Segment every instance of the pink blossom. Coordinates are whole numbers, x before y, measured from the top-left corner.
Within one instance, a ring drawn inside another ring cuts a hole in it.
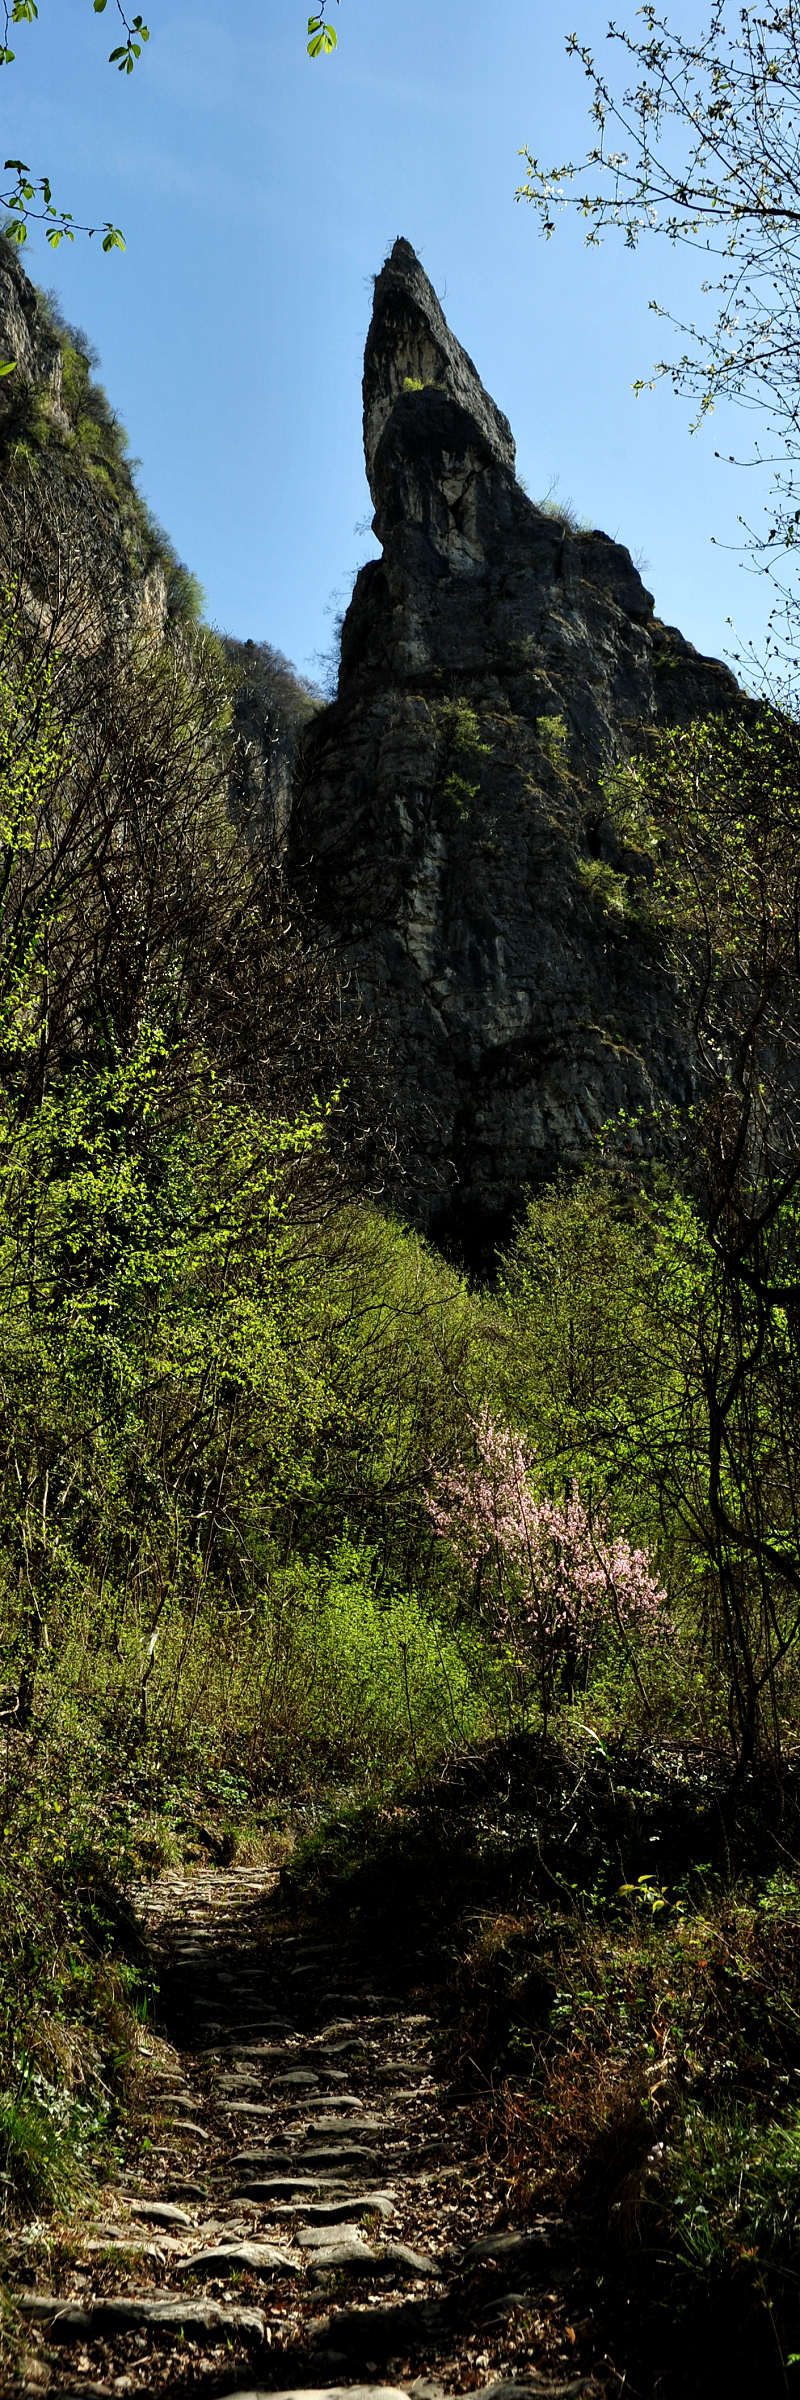
[[[511,1647],[518,1661],[536,1670],[545,1719],[553,1696],[555,1667],[561,1665],[570,1691],[580,1662],[594,1651],[602,1634],[614,1632],[628,1649],[631,1632],[648,1639],[671,1632],[664,1594],[645,1552],[608,1529],[601,1512],[590,1513],[577,1491],[561,1500],[535,1496],[532,1486],[536,1460],[510,1426],[496,1423],[486,1407],[473,1424],[475,1457],[433,1477],[426,1504],[433,1524],[473,1571],[494,1633]]]

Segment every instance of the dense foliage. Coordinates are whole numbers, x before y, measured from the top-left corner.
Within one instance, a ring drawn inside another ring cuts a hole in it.
[[[766,1759],[775,1776],[791,1748],[800,1670],[796,730],[766,715],[670,736],[609,784],[608,809],[635,823],[652,936],[670,945],[702,1062],[685,1122],[611,1128],[584,1176],[531,1197],[491,1289],[477,1290],[363,1192],[362,1150],[348,1115],[354,1049],[364,1047],[329,962],[290,909],[275,859],[229,809],[231,658],[202,629],[122,628],[109,638],[90,607],[69,617],[70,635],[32,605],[26,579],[6,591],[0,640],[0,2170],[10,2207],[62,2201],[111,2145],[135,2055],[142,1966],[119,1942],[121,1896],[134,1870],[180,1856],[187,1844],[260,1838],[272,1810],[316,1793],[375,1797],[429,1781],[455,1760],[588,1744],[587,1758],[691,1753],[727,1788]],[[581,2144],[620,2090],[635,2127],[644,2207],[681,2223],[686,2288],[708,2242],[720,2278],[741,2225],[784,2274],[785,2231],[776,2231],[777,2180],[794,2173],[796,2126],[784,2101],[711,2065],[706,1959],[734,1955],[731,1911],[745,1908],[717,1881],[699,1890],[616,1836],[592,1882],[567,1901],[551,1849],[548,1930],[537,1901],[529,1939],[553,1952],[547,2035],[529,2034],[541,2107],[527,2142],[528,2185],[581,2187]],[[695,2044],[701,2067],[669,2079],[670,2104],[647,2118],[641,2044],[656,2000]],[[576,2129],[569,2159],[544,2138],[566,2090]],[[744,1960],[761,1958],[757,1905],[734,1920]],[[775,1902],[776,1937],[792,1957],[794,1884]],[[245,662],[288,709],[273,655]],[[670,2172],[644,2165],[669,2123]],[[761,2197],[737,2215],[741,2172]],[[705,2176],[715,2204],[706,2225],[697,2193]]]

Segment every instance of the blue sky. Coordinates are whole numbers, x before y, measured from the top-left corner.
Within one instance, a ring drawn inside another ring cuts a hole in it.
[[[308,62],[301,0],[141,0],[152,38],[133,77],[121,77],[105,63],[119,27],[85,0],[39,0],[39,25],[15,29],[16,65],[2,71],[4,150],[51,174],[55,197],[81,216],[119,221],[128,239],[124,257],[81,241],[54,254],[31,241],[26,264],[100,350],[102,379],[128,430],[146,497],[205,590],[209,620],[234,634],[268,640],[316,676],[358,564],[374,549],[361,443],[361,363],[374,275],[398,232],[413,241],[459,336],[514,427],[520,469],[534,498],[551,489],[633,550],[662,615],[715,655],[731,649],[730,616],[741,638],[759,640],[766,610],[762,586],[737,565],[737,509],[753,503],[746,479],[713,459],[735,430],[716,419],[691,438],[688,407],[664,388],[635,399],[631,386],[663,349],[664,331],[647,312],[652,296],[692,314],[699,271],[691,255],[649,246],[632,256],[616,240],[587,253],[577,226],[564,222],[550,244],[539,237],[533,212],[515,201],[524,143],[548,160],[585,150],[587,85],[563,50],[572,22],[601,48],[607,12],[596,0],[569,0],[569,10],[521,0],[330,0],[340,45],[331,59]],[[682,23],[700,22],[701,10],[683,0]]]

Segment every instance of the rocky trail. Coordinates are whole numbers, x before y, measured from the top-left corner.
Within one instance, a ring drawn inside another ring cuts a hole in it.
[[[298,2395],[357,2400],[441,2400],[448,2393],[492,2391],[497,2400],[574,2400],[615,2387],[607,2360],[578,2375],[587,2329],[569,2321],[576,2262],[568,2226],[545,2218],[509,2226],[492,2169],[476,2144],[471,2101],[443,2080],[430,1995],[387,1990],[335,1940],[321,1943],[287,1919],[274,1873],[239,1870],[166,1875],[137,1896],[137,1912],[158,1976],[166,2038],[149,2034],[148,2101],[119,2189],[107,2189],[95,2219],[60,2234],[39,2224],[21,2230],[13,2242],[10,2275],[25,2325],[25,2358],[14,2391],[61,2400],[81,2395]]]

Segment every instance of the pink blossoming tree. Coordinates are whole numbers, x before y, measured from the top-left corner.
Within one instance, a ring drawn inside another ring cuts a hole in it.
[[[577,1492],[559,1501],[533,1496],[534,1460],[519,1436],[484,1409],[474,1424],[475,1458],[433,1475],[426,1503],[435,1529],[473,1571],[477,1596],[492,1630],[536,1682],[546,1732],[560,1675],[568,1697],[573,1697],[579,1667],[588,1665],[604,1639],[614,1639],[631,1661],[641,1691],[634,1637],[653,1639],[671,1632],[665,1595],[644,1552],[608,1530],[600,1513],[590,1514]]]

